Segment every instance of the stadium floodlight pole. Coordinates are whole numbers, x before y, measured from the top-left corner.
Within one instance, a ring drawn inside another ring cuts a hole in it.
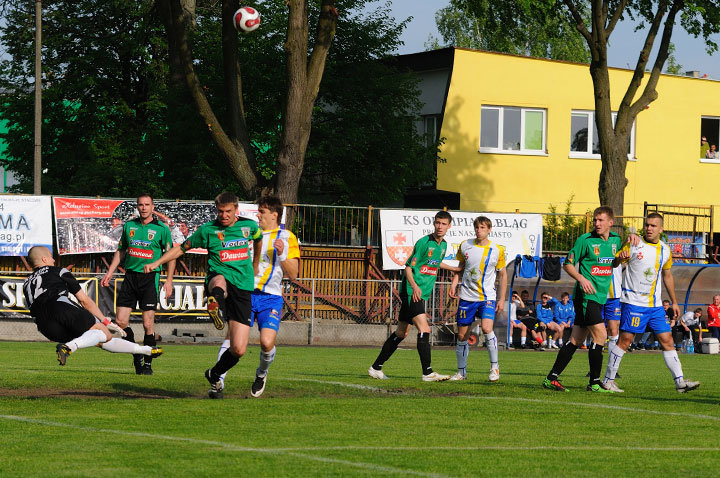
[[[42,87],[41,78],[41,34],[42,22],[41,18],[42,6],[42,0],[35,0],[35,22],[36,28],[35,43],[35,99],[34,122],[34,189],[33,194],[37,195],[41,195],[41,185],[42,163],[41,149],[42,101],[41,91]]]

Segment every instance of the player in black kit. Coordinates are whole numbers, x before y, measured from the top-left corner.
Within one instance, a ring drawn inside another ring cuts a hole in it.
[[[55,261],[49,249],[41,246],[35,246],[28,251],[28,260],[33,267],[33,273],[24,281],[23,290],[26,301],[40,333],[52,341],[61,342],[56,346],[57,357],[61,366],[65,365],[68,356],[78,349],[99,345],[104,350],[115,353],[136,353],[156,357],[162,354],[162,349],[143,346],[117,338],[112,338],[112,332],[124,336],[124,330],[104,316],[96,304],[85,293],[78,282],[67,269],[55,267]],[[81,307],[71,300],[70,294],[74,295]]]

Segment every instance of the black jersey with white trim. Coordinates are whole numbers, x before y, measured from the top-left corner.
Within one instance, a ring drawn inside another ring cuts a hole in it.
[[[69,293],[75,294],[81,290],[81,286],[68,269],[54,266],[43,266],[35,269],[31,275],[26,279],[23,285],[23,290],[26,303],[32,312],[34,305],[45,303],[49,301],[54,301],[61,297],[67,297]]]

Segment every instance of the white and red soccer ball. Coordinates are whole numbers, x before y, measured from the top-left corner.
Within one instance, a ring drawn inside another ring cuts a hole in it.
[[[259,27],[261,21],[259,12],[253,7],[246,6],[238,9],[233,16],[233,24],[238,31],[244,33],[249,33],[255,30]]]

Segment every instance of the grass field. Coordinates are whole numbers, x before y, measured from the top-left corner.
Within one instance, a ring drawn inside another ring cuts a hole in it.
[[[720,356],[681,355],[686,376],[703,382],[699,391],[678,395],[660,353],[631,353],[624,358],[619,383],[625,394],[592,394],[584,391],[587,355],[579,352],[562,377],[570,393],[551,392],[539,386],[555,358],[555,352],[500,352],[501,380],[494,385],[487,381],[487,352],[477,349],[471,351],[467,382],[421,383],[416,350],[399,349],[384,368],[391,380],[372,380],[365,374],[378,349],[280,347],[263,398],[248,398],[259,348],[253,347],[227,377],[225,400],[209,400],[203,371],[215,362],[216,346],[165,346],[165,355],[154,362],[155,376],[135,376],[129,356],[108,354],[95,348],[74,353],[62,369],[56,362],[53,343],[0,343],[0,476],[248,476],[417,475],[421,476],[554,475],[625,476],[630,475],[717,476],[720,460],[717,439],[720,432]],[[455,349],[433,349],[433,367],[441,373],[455,371]]]

